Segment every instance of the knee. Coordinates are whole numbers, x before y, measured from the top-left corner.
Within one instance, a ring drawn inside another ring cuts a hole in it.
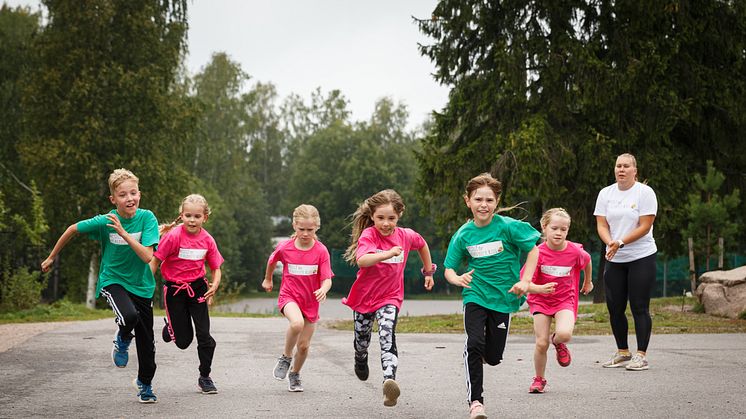
[[[183,350],[188,348],[191,344],[193,339],[192,336],[187,337],[185,338],[181,338],[177,336],[176,335],[175,344],[178,348]]]
[[[122,316],[122,321],[125,323],[121,326],[129,327],[133,327],[137,324],[139,319],[137,314],[138,313],[134,312]]]
[[[302,320],[298,321],[291,321],[289,324],[289,328],[292,333],[297,334],[301,333],[304,327],[304,322],[305,321]]]
[[[572,333],[568,331],[564,330],[565,331],[561,330],[560,331],[556,331],[554,339],[556,343],[566,343],[570,341],[572,337]]]
[[[549,339],[547,338],[537,338],[536,343],[536,351],[543,353],[547,352],[549,345]]]

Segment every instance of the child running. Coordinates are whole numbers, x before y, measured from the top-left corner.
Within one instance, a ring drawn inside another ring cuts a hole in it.
[[[191,194],[184,198],[179,209],[179,216],[170,225],[166,226],[163,237],[151,263],[154,271],[160,265],[162,275],[164,279],[163,292],[164,307],[166,312],[166,323],[162,331],[162,337],[165,342],[174,341],[177,347],[183,350],[189,348],[196,333],[199,362],[199,377],[196,383],[203,394],[216,394],[218,390],[210,377],[212,361],[216,345],[215,341],[210,334],[210,321],[208,307],[219,286],[222,274],[221,267],[224,260],[213,237],[202,227],[211,213],[207,200],[199,194]],[[212,274],[212,284],[207,283],[205,267],[205,260],[209,266]],[[174,227],[178,221],[183,221],[180,225]]]
[[[269,258],[262,287],[268,292],[273,288],[273,273],[278,262],[282,263],[283,270],[278,301],[278,309],[289,321],[283,352],[276,363],[273,373],[274,379],[281,380],[288,378],[288,391],[293,392],[303,392],[300,376],[300,372],[307,358],[311,341],[319,315],[319,304],[326,300],[326,295],[331,287],[333,274],[328,250],[317,238],[316,233],[321,224],[318,210],[312,205],[303,204],[295,208],[292,217],[293,235],[289,240],[279,243]]]
[[[154,248],[159,242],[157,219],[151,211],[139,208],[140,198],[139,179],[127,169],[115,169],[108,179],[110,193],[109,200],[116,208],[105,215],[98,215],[69,226],[58,240],[49,255],[41,264],[42,271],[47,272],[60,252],[72,238],[81,233],[100,243],[101,259],[95,296],[104,295],[115,314],[118,327],[113,340],[112,360],[116,367],[123,368],[128,364],[128,349],[135,335],[138,363],[138,372],[135,384],[138,390],[137,396],[140,403],[156,403],[157,398],[152,389],[152,380],[156,370],[152,303],[155,287],[154,275],[148,265],[153,256]]]
[[[550,282],[557,283],[553,294],[532,294],[528,296],[529,309],[533,317],[534,330],[536,342],[534,354],[535,377],[529,388],[529,393],[544,393],[546,384],[545,373],[549,343],[555,346],[557,361],[563,368],[571,364],[571,356],[566,344],[571,340],[578,309],[578,290],[580,271],[584,270],[584,279],[581,292],[586,295],[593,289],[590,256],[580,244],[566,240],[571,221],[569,214],[563,208],[552,208],[544,213],[540,222],[546,241],[538,246],[539,252],[537,267],[532,280],[533,284],[542,285]],[[550,337],[551,319],[555,318],[555,332]]]
[[[401,391],[395,380],[398,363],[395,329],[404,294],[404,272],[409,250],[417,250],[423,263],[424,286],[429,291],[433,286],[433,277],[436,267],[432,262],[429,248],[423,237],[412,229],[397,227],[397,223],[404,212],[405,206],[400,195],[391,189],[378,192],[364,201],[353,214],[351,243],[345,254],[345,260],[359,267],[356,278],[347,297],[341,301],[354,310],[354,372],[359,379],[365,381],[369,377],[368,360],[368,351],[374,319],[378,322],[379,339],[381,347],[381,363],[383,371],[383,393],[385,406],[395,406]]]
[[[548,293],[553,292],[554,283],[536,287],[530,283],[535,269],[539,252],[535,244],[541,235],[530,224],[496,214],[507,209],[497,209],[501,192],[501,183],[486,172],[471,179],[466,185],[465,202],[474,218],[463,224],[451,238],[444,263],[446,280],[451,284],[463,287],[464,325],[467,336],[464,353],[464,360],[470,417],[474,419],[486,419],[483,403],[483,363],[495,366],[501,362],[510,326],[511,313],[518,311],[527,292]],[[524,273],[519,281],[520,259],[521,253],[527,253]],[[455,272],[466,261],[466,272],[460,275]]]

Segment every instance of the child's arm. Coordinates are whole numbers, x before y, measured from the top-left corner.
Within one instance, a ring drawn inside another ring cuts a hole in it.
[[[537,265],[539,253],[538,247],[534,246],[532,250],[528,253],[524,267],[523,274],[518,282],[512,286],[509,292],[513,293],[520,297],[527,293]]]
[[[322,281],[321,287],[318,290],[314,291],[314,295],[316,299],[319,303],[323,302],[326,298],[326,295],[330,288],[331,288],[332,282],[331,278],[328,278]]]
[[[144,263],[148,263],[152,260],[154,251],[153,246],[144,246],[127,233],[122,226],[117,215],[110,213],[106,215],[110,222],[107,226],[112,228],[124,239],[137,255]]]
[[[538,294],[549,294],[554,292],[557,284],[556,282],[552,282],[540,285],[533,282],[531,282],[528,288],[527,293]]]
[[[267,292],[272,291],[273,287],[273,283],[272,276],[278,262],[274,262],[272,263],[268,263],[265,273],[265,277],[262,283],[262,288]]]
[[[469,285],[472,280],[473,269],[461,275],[456,274],[455,270],[449,268],[445,268],[444,275],[446,280],[451,284],[465,288],[471,288]]]
[[[433,274],[435,270],[435,266],[432,262],[431,254],[427,242],[423,247],[418,250],[418,253],[423,264],[424,285],[425,289],[429,291],[432,290],[434,283]]]
[[[41,267],[42,271],[45,272],[49,271],[50,268],[59,252],[65,247],[68,242],[78,234],[77,223],[76,224],[70,225],[63,233],[58,240],[47,258],[42,262]]]
[[[581,292],[585,295],[589,294],[593,290],[592,275],[592,263],[589,261],[584,269],[584,277]]]
[[[150,262],[149,264],[152,272],[155,276],[155,274],[159,267],[161,263],[161,262],[157,257],[153,257]]]
[[[217,268],[212,270],[212,281],[210,287],[204,295],[204,296],[207,301],[208,305],[212,305],[212,300],[219,286],[221,279],[222,273],[221,268]]]
[[[395,246],[387,251],[375,253],[368,253],[364,255],[357,259],[358,266],[362,268],[372,266],[382,261],[390,258],[395,256],[399,256],[402,252],[401,246]]]

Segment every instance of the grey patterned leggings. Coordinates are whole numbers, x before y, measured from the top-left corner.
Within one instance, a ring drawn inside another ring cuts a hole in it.
[[[379,326],[379,340],[381,348],[381,362],[384,380],[389,379],[395,379],[398,362],[398,355],[395,336],[395,331],[398,313],[398,309],[393,305],[386,305],[371,313],[364,313],[354,312],[354,341],[355,357],[356,361],[367,363],[368,353],[368,348],[370,343],[374,317],[377,321]]]

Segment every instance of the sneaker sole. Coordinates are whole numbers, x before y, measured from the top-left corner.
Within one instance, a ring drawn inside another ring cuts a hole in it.
[[[530,389],[529,392],[531,394],[543,394],[545,391],[546,390],[534,389]]]
[[[627,365],[626,370],[633,371],[639,371],[648,370],[649,368],[649,366],[637,367],[633,367],[631,368],[628,366]]]
[[[616,368],[623,367],[630,361],[624,361],[616,364],[612,364],[608,365],[604,364],[601,366],[604,368]]]
[[[397,383],[394,380],[388,379],[383,383],[384,406],[391,407],[396,405],[400,394],[400,389]]]
[[[198,386],[198,391],[202,394],[218,394],[218,390],[212,390],[206,391],[202,389]]]
[[[288,390],[290,392],[302,392],[305,390],[302,388],[296,388],[294,389],[289,387]]]

